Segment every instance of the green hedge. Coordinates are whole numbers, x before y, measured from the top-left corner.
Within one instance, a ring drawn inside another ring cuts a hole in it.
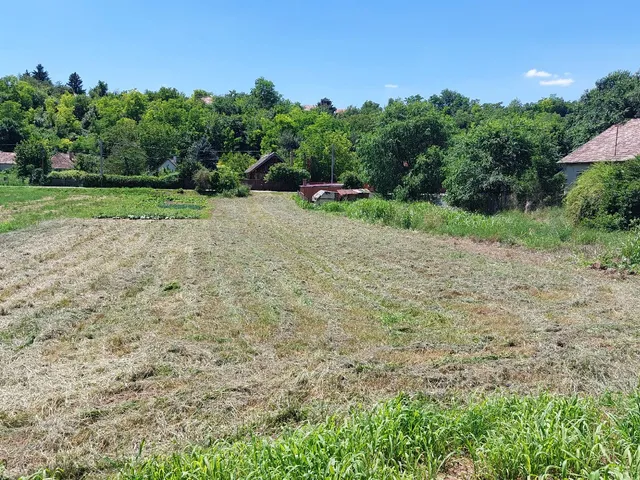
[[[47,177],[47,184],[54,186],[102,187],[107,188],[132,188],[141,187],[161,189],[174,189],[181,188],[182,185],[177,173],[172,174],[160,177],[148,176],[101,175],[75,170],[67,170],[69,171],[51,172]]]

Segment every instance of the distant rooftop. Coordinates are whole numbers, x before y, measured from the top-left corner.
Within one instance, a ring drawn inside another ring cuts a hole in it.
[[[622,161],[628,160],[640,155],[640,119],[632,119],[625,122],[611,127],[586,143],[562,159],[557,163],[567,164],[590,163],[599,162]]]
[[[15,158],[16,154],[13,152],[0,152],[0,164],[5,165],[14,165],[15,163]]]

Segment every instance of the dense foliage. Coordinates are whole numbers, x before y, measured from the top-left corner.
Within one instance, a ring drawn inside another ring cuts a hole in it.
[[[582,174],[568,194],[566,199],[567,213],[574,222],[609,229],[628,229],[640,215],[640,156],[635,159],[621,163],[600,163],[595,165]]]
[[[302,184],[304,180],[308,180],[310,178],[310,174],[306,170],[292,167],[284,163],[279,163],[272,166],[265,177],[266,182],[272,182],[279,185],[284,189],[294,191]]]
[[[98,174],[99,154],[104,155],[104,173],[123,175],[154,174],[166,159],[177,156],[183,186],[193,186],[193,176],[202,166],[213,172],[220,163],[240,174],[262,154],[274,151],[298,168],[307,170],[312,181],[330,181],[333,159],[335,179],[347,172],[356,172],[381,194],[405,200],[421,200],[446,188],[451,203],[473,211],[492,212],[507,206],[558,204],[564,184],[556,161],[574,148],[618,121],[640,116],[640,75],[622,71],[615,72],[600,80],[575,103],[553,96],[525,105],[516,100],[507,105],[482,103],[448,89],[427,99],[417,95],[404,99],[391,99],[385,107],[369,101],[358,107],[339,109],[326,97],[310,108],[284,99],[272,82],[260,77],[248,94],[234,91],[219,96],[200,89],[188,96],[172,88],[163,87],[156,91],[136,91],[112,92],[104,80],[87,89],[78,73],[73,71],[65,83],[54,83],[42,64],[32,71],[0,79],[0,150],[7,151],[19,150],[18,145],[43,145],[48,152],[74,152],[79,161],[75,168]],[[25,177],[33,174],[37,161],[33,155],[19,168]]]

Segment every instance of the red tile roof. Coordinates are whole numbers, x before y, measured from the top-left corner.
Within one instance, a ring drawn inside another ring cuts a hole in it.
[[[628,160],[640,155],[640,119],[632,119],[624,123],[613,126],[577,149],[558,162],[561,163],[588,163],[608,161],[623,161]]]
[[[51,159],[52,169],[57,170],[68,170],[74,168],[74,163],[73,159],[72,154],[59,152],[52,156]]]
[[[14,165],[15,163],[15,157],[17,155],[13,152],[0,152],[0,164],[7,165]]]

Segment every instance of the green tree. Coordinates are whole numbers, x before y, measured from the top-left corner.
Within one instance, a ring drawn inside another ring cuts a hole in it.
[[[315,123],[306,128],[301,135],[303,139],[296,153],[295,165],[299,168],[308,168],[312,181],[329,181],[331,176],[332,155],[335,159],[334,181],[345,171],[357,169],[356,156],[351,142],[347,133],[336,129],[340,128],[335,119],[326,114],[322,114]]]
[[[5,101],[0,104],[0,150],[9,151],[13,151],[16,145],[24,139],[23,131],[25,118],[20,104],[14,101]]]
[[[426,153],[431,146],[446,147],[451,133],[451,120],[432,106],[424,102],[420,102],[411,105],[403,103],[393,104],[387,108],[382,120],[383,125],[372,133],[365,135],[358,144],[357,151],[360,158],[363,163],[366,176],[379,193],[390,194],[402,183],[404,177],[409,174],[416,165],[419,156]]]
[[[259,108],[270,109],[276,106],[282,99],[281,95],[276,91],[274,83],[260,76],[255,82],[254,88],[251,90],[250,95],[255,101]]]
[[[394,191],[394,198],[405,201],[426,199],[428,195],[432,195],[437,193],[441,190],[443,178],[443,173],[442,169],[443,161],[443,151],[440,147],[434,146],[430,146],[425,154],[420,154],[416,159],[415,163],[407,175],[404,176],[401,183]]]
[[[105,173],[123,175],[140,175],[147,172],[147,156],[144,150],[138,144],[117,144],[111,151],[111,153],[105,162]]]
[[[318,103],[316,107],[320,112],[324,112],[329,114],[331,115],[335,115],[337,109],[336,108],[331,100],[325,97],[321,99]]]
[[[36,169],[41,169],[44,174],[50,173],[51,169],[50,151],[47,145],[43,140],[32,137],[17,145],[15,149],[16,157],[16,165],[19,176],[30,178]]]
[[[515,200],[521,205],[532,201],[538,204],[553,204],[559,201],[564,180],[556,163],[559,158],[557,143],[541,118],[533,120],[523,117],[513,117],[488,121],[457,137],[453,146],[447,151],[445,186],[447,190],[447,201],[453,205],[473,211],[492,213],[512,205]]]
[[[584,93],[576,105],[575,113],[569,116],[570,126],[569,133],[574,149],[611,126],[630,118],[640,118],[640,72],[633,74],[627,71],[616,71],[597,81],[594,88]]]
[[[52,84],[48,73],[44,68],[42,64],[38,64],[35,69],[35,70],[31,72],[31,77],[36,80],[40,82]]]
[[[215,170],[218,162],[218,154],[212,145],[206,137],[202,137],[191,145],[187,155],[192,162],[198,163],[210,170]]]
[[[83,83],[81,78],[77,72],[73,72],[69,77],[67,85],[75,95],[84,95],[85,91],[83,87]]]
[[[93,98],[98,98],[106,96],[108,93],[108,85],[106,82],[99,80],[95,87],[94,87],[89,91],[89,95]]]
[[[243,176],[247,168],[248,168],[256,162],[256,159],[250,155],[245,153],[234,152],[232,153],[226,153],[221,156],[218,164],[219,166],[224,165],[240,175]]]

